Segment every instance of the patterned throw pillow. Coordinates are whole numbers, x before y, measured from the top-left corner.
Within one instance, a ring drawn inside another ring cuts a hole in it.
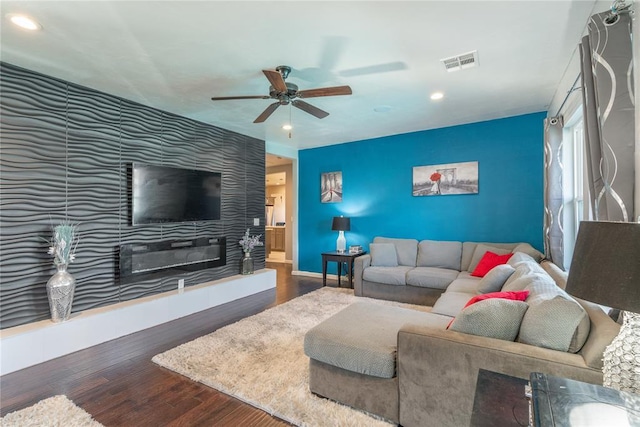
[[[514,341],[518,334],[521,322],[528,308],[527,303],[520,301],[494,298],[480,301],[462,310],[452,323],[449,329],[459,332],[509,341]]]
[[[588,314],[576,301],[568,299],[560,294],[551,299],[530,301],[530,307],[522,322],[522,326],[517,340],[523,343],[565,352],[575,353],[580,350],[586,340],[590,326]],[[580,328],[587,332],[580,334]]]
[[[484,294],[477,295],[468,300],[464,307],[462,311],[467,308],[477,303],[485,300],[496,299],[500,299],[520,301],[525,301],[530,293],[527,289],[522,291],[508,291],[496,292]],[[446,329],[449,329],[455,321],[455,318],[449,322]]]

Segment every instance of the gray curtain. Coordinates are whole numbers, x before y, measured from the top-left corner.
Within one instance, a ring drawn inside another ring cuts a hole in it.
[[[562,157],[562,142],[563,116],[544,119],[544,153],[545,157],[544,170],[544,245],[545,257],[564,270],[564,259],[563,204],[563,187],[562,176],[563,172]]]
[[[635,112],[635,193],[634,197],[635,201],[635,209],[634,209],[636,221],[640,223],[640,108],[637,108]],[[634,81],[636,85],[640,80],[640,43],[636,42],[637,43],[632,43],[633,47],[634,69]],[[638,22],[639,20],[638,13],[633,15],[632,29],[633,33],[633,37],[636,41],[640,40],[640,32]],[[640,91],[635,91],[635,96],[634,97],[635,101],[634,105],[640,106]]]
[[[580,48],[582,65],[583,104],[587,161],[587,169],[591,206],[595,220],[629,221],[634,219],[634,185],[635,175],[634,158],[635,142],[633,74],[633,66],[631,36],[631,20],[627,12],[619,15],[616,23],[609,25],[603,21],[609,16],[609,11],[591,16],[588,25],[588,35],[583,38]]]

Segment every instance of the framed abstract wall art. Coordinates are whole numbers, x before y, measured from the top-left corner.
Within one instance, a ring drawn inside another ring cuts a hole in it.
[[[478,161],[474,162],[467,162],[413,167],[413,188],[412,192],[413,196],[452,195],[453,194],[478,194]]]
[[[341,170],[336,172],[321,173],[321,203],[333,203],[342,202],[342,174]]]

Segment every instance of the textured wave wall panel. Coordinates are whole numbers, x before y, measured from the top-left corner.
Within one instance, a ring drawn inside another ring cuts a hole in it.
[[[238,274],[241,252],[237,242],[248,227],[253,234],[264,234],[264,226],[253,227],[253,218],[264,218],[264,142],[222,129],[0,62],[0,140],[2,144],[0,198],[0,329],[49,318],[45,284],[54,271],[51,259],[46,253],[52,225],[66,219],[79,224],[80,239],[76,261],[69,267],[77,282],[73,312],[138,298],[174,289],[180,277],[189,286]],[[222,172],[222,218],[217,221],[160,225],[132,226],[130,222],[131,202],[130,169],[133,162]],[[123,285],[119,283],[118,249],[121,244],[222,236],[227,237],[227,266]],[[254,251],[255,268],[264,268],[264,247]]]

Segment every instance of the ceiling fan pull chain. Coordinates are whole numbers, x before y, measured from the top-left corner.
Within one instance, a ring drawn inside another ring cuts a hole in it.
[[[291,139],[292,137],[292,106],[290,102],[289,107],[290,107],[289,116],[289,122],[290,130],[289,128],[288,138]]]

